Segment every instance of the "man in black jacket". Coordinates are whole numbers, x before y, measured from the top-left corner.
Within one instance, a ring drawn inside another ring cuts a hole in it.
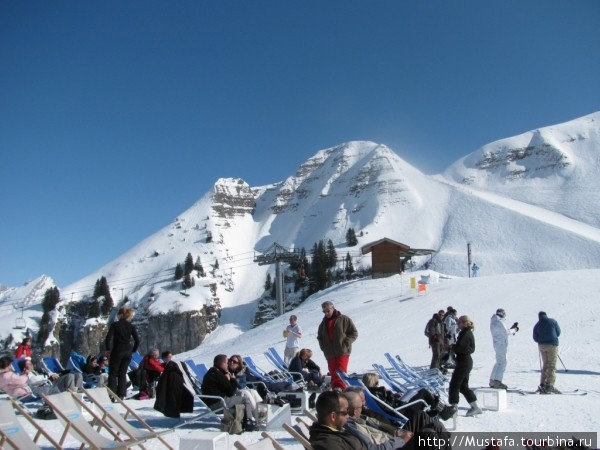
[[[319,396],[316,403],[316,408],[318,421],[314,423],[310,428],[310,436],[309,440],[315,450],[362,450],[368,447],[356,437],[343,430],[348,420],[348,401],[339,393],[335,391],[326,391]]]
[[[201,388],[202,394],[223,397],[227,408],[230,408],[238,404],[244,404],[246,412],[246,417],[247,423],[246,428],[247,432],[256,427],[255,421],[257,412],[253,408],[251,403],[246,396],[238,395],[238,388],[239,388],[235,374],[230,373],[228,369],[228,360],[227,355],[221,354],[214,357],[213,365],[207,372],[203,379]],[[218,400],[213,401],[207,400],[206,402],[209,407],[213,408],[219,403]]]

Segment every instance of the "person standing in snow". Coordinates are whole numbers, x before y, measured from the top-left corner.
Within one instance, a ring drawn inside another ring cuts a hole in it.
[[[506,358],[508,343],[508,336],[513,335],[519,330],[517,321],[508,329],[505,323],[506,314],[504,309],[498,308],[495,314],[491,317],[490,324],[490,329],[492,336],[496,359],[496,362],[492,370],[490,377],[489,386],[492,388],[507,389],[507,387],[502,381],[507,362]]]
[[[105,339],[105,348],[110,352],[108,385],[110,389],[118,395],[121,399],[125,397],[127,389],[127,370],[133,353],[138,350],[139,342],[139,338],[136,329],[131,323],[133,316],[133,310],[130,308],[123,307],[119,309],[117,316],[118,320],[112,323]],[[131,338],[133,338],[133,347],[131,344]]]
[[[444,310],[439,310],[437,314],[433,314],[432,318],[428,322],[425,329],[425,334],[428,338],[429,345],[432,351],[432,357],[430,365],[430,368],[440,368],[441,356],[444,340],[444,325],[443,321],[444,317]]]
[[[474,262],[472,265],[472,277],[477,277],[478,275],[479,268]]]
[[[558,347],[559,343],[558,338],[562,332],[556,320],[549,318],[545,311],[541,311],[537,314],[539,319],[534,327],[533,332],[533,339],[538,345],[542,360],[543,365],[541,375],[540,385],[537,390],[543,394],[561,394],[554,386],[555,380],[555,372],[558,353]]]
[[[287,340],[286,345],[284,352],[284,360],[285,364],[289,366],[290,362],[296,355],[296,354],[300,349],[299,341],[302,336],[302,328],[297,324],[297,315],[291,315],[289,319],[289,323],[283,333]]]
[[[342,390],[345,388],[345,383],[341,380],[337,374],[338,369],[346,374],[353,343],[358,338],[358,332],[352,320],[335,309],[333,303],[329,301],[322,302],[322,309],[324,317],[318,328],[317,339],[327,361],[329,372],[331,376],[331,386],[333,389],[338,388]]]
[[[447,348],[451,347],[451,345],[455,344],[458,333],[457,319],[456,315],[457,311],[451,306],[449,306],[444,317],[444,324],[445,330],[444,343]],[[455,358],[452,351],[448,348],[447,358],[445,364],[446,368],[455,368]]]
[[[473,416],[483,413],[477,403],[477,398],[475,394],[469,387],[469,376],[474,364],[471,355],[475,350],[474,324],[468,316],[464,315],[458,319],[458,327],[460,330],[456,343],[451,347],[456,355],[456,366],[450,380],[448,397],[452,413],[456,413],[459,400],[459,393],[463,393],[462,394],[472,407],[467,411],[466,416]]]

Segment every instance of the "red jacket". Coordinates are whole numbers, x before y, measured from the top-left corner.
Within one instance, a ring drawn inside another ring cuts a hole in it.
[[[164,365],[154,358],[146,357],[145,359],[146,361],[144,365],[145,370],[153,371],[161,373],[164,371]]]
[[[30,346],[24,344],[20,344],[17,348],[15,356],[16,360],[22,357],[31,357],[32,353],[31,348]]]

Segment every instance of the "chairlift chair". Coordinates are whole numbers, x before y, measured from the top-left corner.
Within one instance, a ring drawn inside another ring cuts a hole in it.
[[[15,309],[20,309],[21,311],[21,316],[15,319],[15,324],[14,329],[25,329],[26,327],[26,322],[24,318],[24,308],[23,306],[19,306],[13,305],[14,310]]]

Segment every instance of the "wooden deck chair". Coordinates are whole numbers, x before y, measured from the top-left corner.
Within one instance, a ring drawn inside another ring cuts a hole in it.
[[[160,436],[175,430],[166,430],[161,432],[157,432],[151,427],[129,406],[125,403],[115,394],[106,387],[98,387],[84,391],[93,404],[97,407],[101,414],[101,419],[118,430],[126,435],[129,439],[141,441],[148,440],[156,438],[169,449],[174,449]],[[128,416],[133,417],[141,426],[141,428],[135,427],[127,420]],[[89,407],[78,397],[74,394],[74,399],[84,407],[89,413]],[[126,411],[123,416],[116,410],[115,405],[118,404]]]
[[[260,435],[264,438],[253,444],[245,444],[239,441],[234,441],[234,447],[240,450],[284,450],[284,446],[283,446],[272,436],[268,432],[264,431]]]
[[[23,450],[28,449],[39,449],[37,441],[42,434],[52,445],[58,449],[62,448],[57,441],[38,424],[17,402],[11,399],[0,400],[0,448],[5,449]],[[15,413],[14,408],[35,428],[36,432],[33,440],[22,426]]]
[[[291,435],[307,450],[313,450],[313,448],[309,441],[309,436],[305,435],[302,429],[297,425],[291,426],[285,422],[282,427]]]
[[[309,424],[306,420],[301,417],[296,417],[295,419],[297,423],[297,425],[300,429],[301,430],[303,435],[307,437],[311,436],[310,435],[310,430],[311,424]]]
[[[305,408],[303,411],[304,413],[308,418],[310,420],[314,422],[317,422],[318,420],[316,416],[313,412],[308,409]]]
[[[45,402],[50,405],[60,421],[65,427],[58,444],[62,446],[68,433],[82,444],[81,448],[88,447],[96,450],[105,449],[121,448],[125,449],[133,446],[140,445],[138,441],[124,439],[98,416],[93,411],[89,411],[95,422],[103,427],[112,435],[113,439],[107,437],[102,435],[91,426],[83,415],[71,392],[63,392],[58,394],[48,395],[43,395]]]

